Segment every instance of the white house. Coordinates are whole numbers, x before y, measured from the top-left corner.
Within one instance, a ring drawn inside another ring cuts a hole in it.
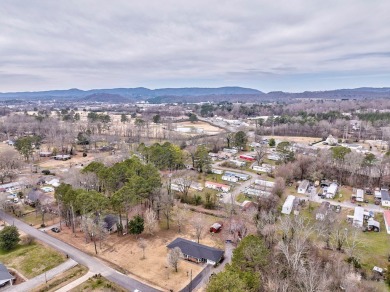
[[[231,159],[228,161],[234,164],[239,167],[242,167],[246,165],[247,164],[243,161],[236,160],[232,159]]]
[[[359,202],[363,202],[364,200],[364,190],[360,189],[357,189],[356,192],[356,201]]]
[[[273,188],[275,184],[274,182],[270,181],[263,180],[259,179],[256,179],[255,182],[255,184],[259,185],[263,187]]]
[[[292,212],[293,208],[294,200],[295,200],[295,196],[289,194],[286,200],[283,205],[281,213],[284,214],[288,215]]]
[[[383,189],[379,192],[381,192],[381,202],[382,206],[386,207],[390,207],[390,198],[389,191],[387,190],[383,190]]]
[[[385,224],[386,230],[387,233],[390,234],[390,210],[386,210],[383,212]]]
[[[252,168],[255,171],[268,173],[272,172],[273,168],[271,165],[267,164],[262,164],[261,166],[257,165],[253,165]]]
[[[297,192],[300,194],[305,194],[309,186],[309,182],[308,180],[304,180],[299,184]]]
[[[238,150],[237,149],[227,148],[223,148],[223,152],[234,154],[237,154],[238,152]]]
[[[331,198],[332,200],[335,196],[337,192],[338,188],[338,187],[337,183],[331,183],[327,189],[326,194],[326,198]]]
[[[238,178],[234,176],[228,175],[223,175],[221,178],[222,180],[232,182],[237,182],[238,180]]]
[[[362,227],[364,222],[364,208],[362,207],[355,207],[353,218],[353,226],[358,227]]]
[[[281,157],[280,156],[279,154],[273,153],[271,154],[270,154],[266,157],[270,160],[279,161]]]
[[[228,185],[218,183],[207,181],[205,183],[205,187],[208,188],[220,191],[226,192],[230,191],[230,188],[232,188]]]
[[[223,170],[219,169],[213,169],[210,171],[214,174],[223,174]]]
[[[225,171],[225,175],[234,176],[241,180],[245,180],[245,181],[249,179],[250,177],[249,175],[242,173],[238,173],[230,171]]]

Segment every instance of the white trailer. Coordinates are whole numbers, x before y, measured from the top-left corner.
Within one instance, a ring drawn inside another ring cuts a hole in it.
[[[283,205],[281,213],[284,214],[288,215],[292,212],[295,198],[296,197],[292,195],[288,195],[284,204]]]
[[[238,180],[238,178],[234,176],[227,175],[223,175],[222,178],[222,180],[232,182],[237,182]]]
[[[255,184],[259,185],[263,187],[269,188],[273,188],[275,184],[274,182],[258,179],[256,179],[255,182]]]

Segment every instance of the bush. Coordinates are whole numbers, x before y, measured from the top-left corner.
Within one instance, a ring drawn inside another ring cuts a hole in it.
[[[5,226],[1,232],[0,230],[0,248],[7,251],[11,250],[17,246],[17,245],[20,241],[20,235],[17,228],[14,226]]]
[[[24,239],[22,240],[23,244],[28,245],[29,245],[33,244],[35,239],[30,235],[28,235],[22,238]]]
[[[50,170],[42,170],[42,173],[45,175],[49,175],[50,174]]]
[[[195,205],[200,205],[202,202],[202,197],[199,195],[195,195],[193,199]]]

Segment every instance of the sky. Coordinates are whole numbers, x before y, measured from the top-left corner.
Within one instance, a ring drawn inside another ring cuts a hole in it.
[[[292,92],[363,87],[390,87],[390,1],[386,0],[299,0],[289,1],[237,0],[192,1],[176,0],[55,0],[2,0],[0,4],[0,92],[31,91],[76,88],[82,89],[128,87],[164,88],[169,87],[207,87],[238,86],[255,88],[265,92],[282,90]]]

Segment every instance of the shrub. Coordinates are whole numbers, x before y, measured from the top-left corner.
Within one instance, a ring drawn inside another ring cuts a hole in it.
[[[20,241],[20,235],[17,228],[14,226],[5,226],[1,232],[0,230],[0,245],[1,249],[8,251],[11,250],[17,246],[17,245]]]

